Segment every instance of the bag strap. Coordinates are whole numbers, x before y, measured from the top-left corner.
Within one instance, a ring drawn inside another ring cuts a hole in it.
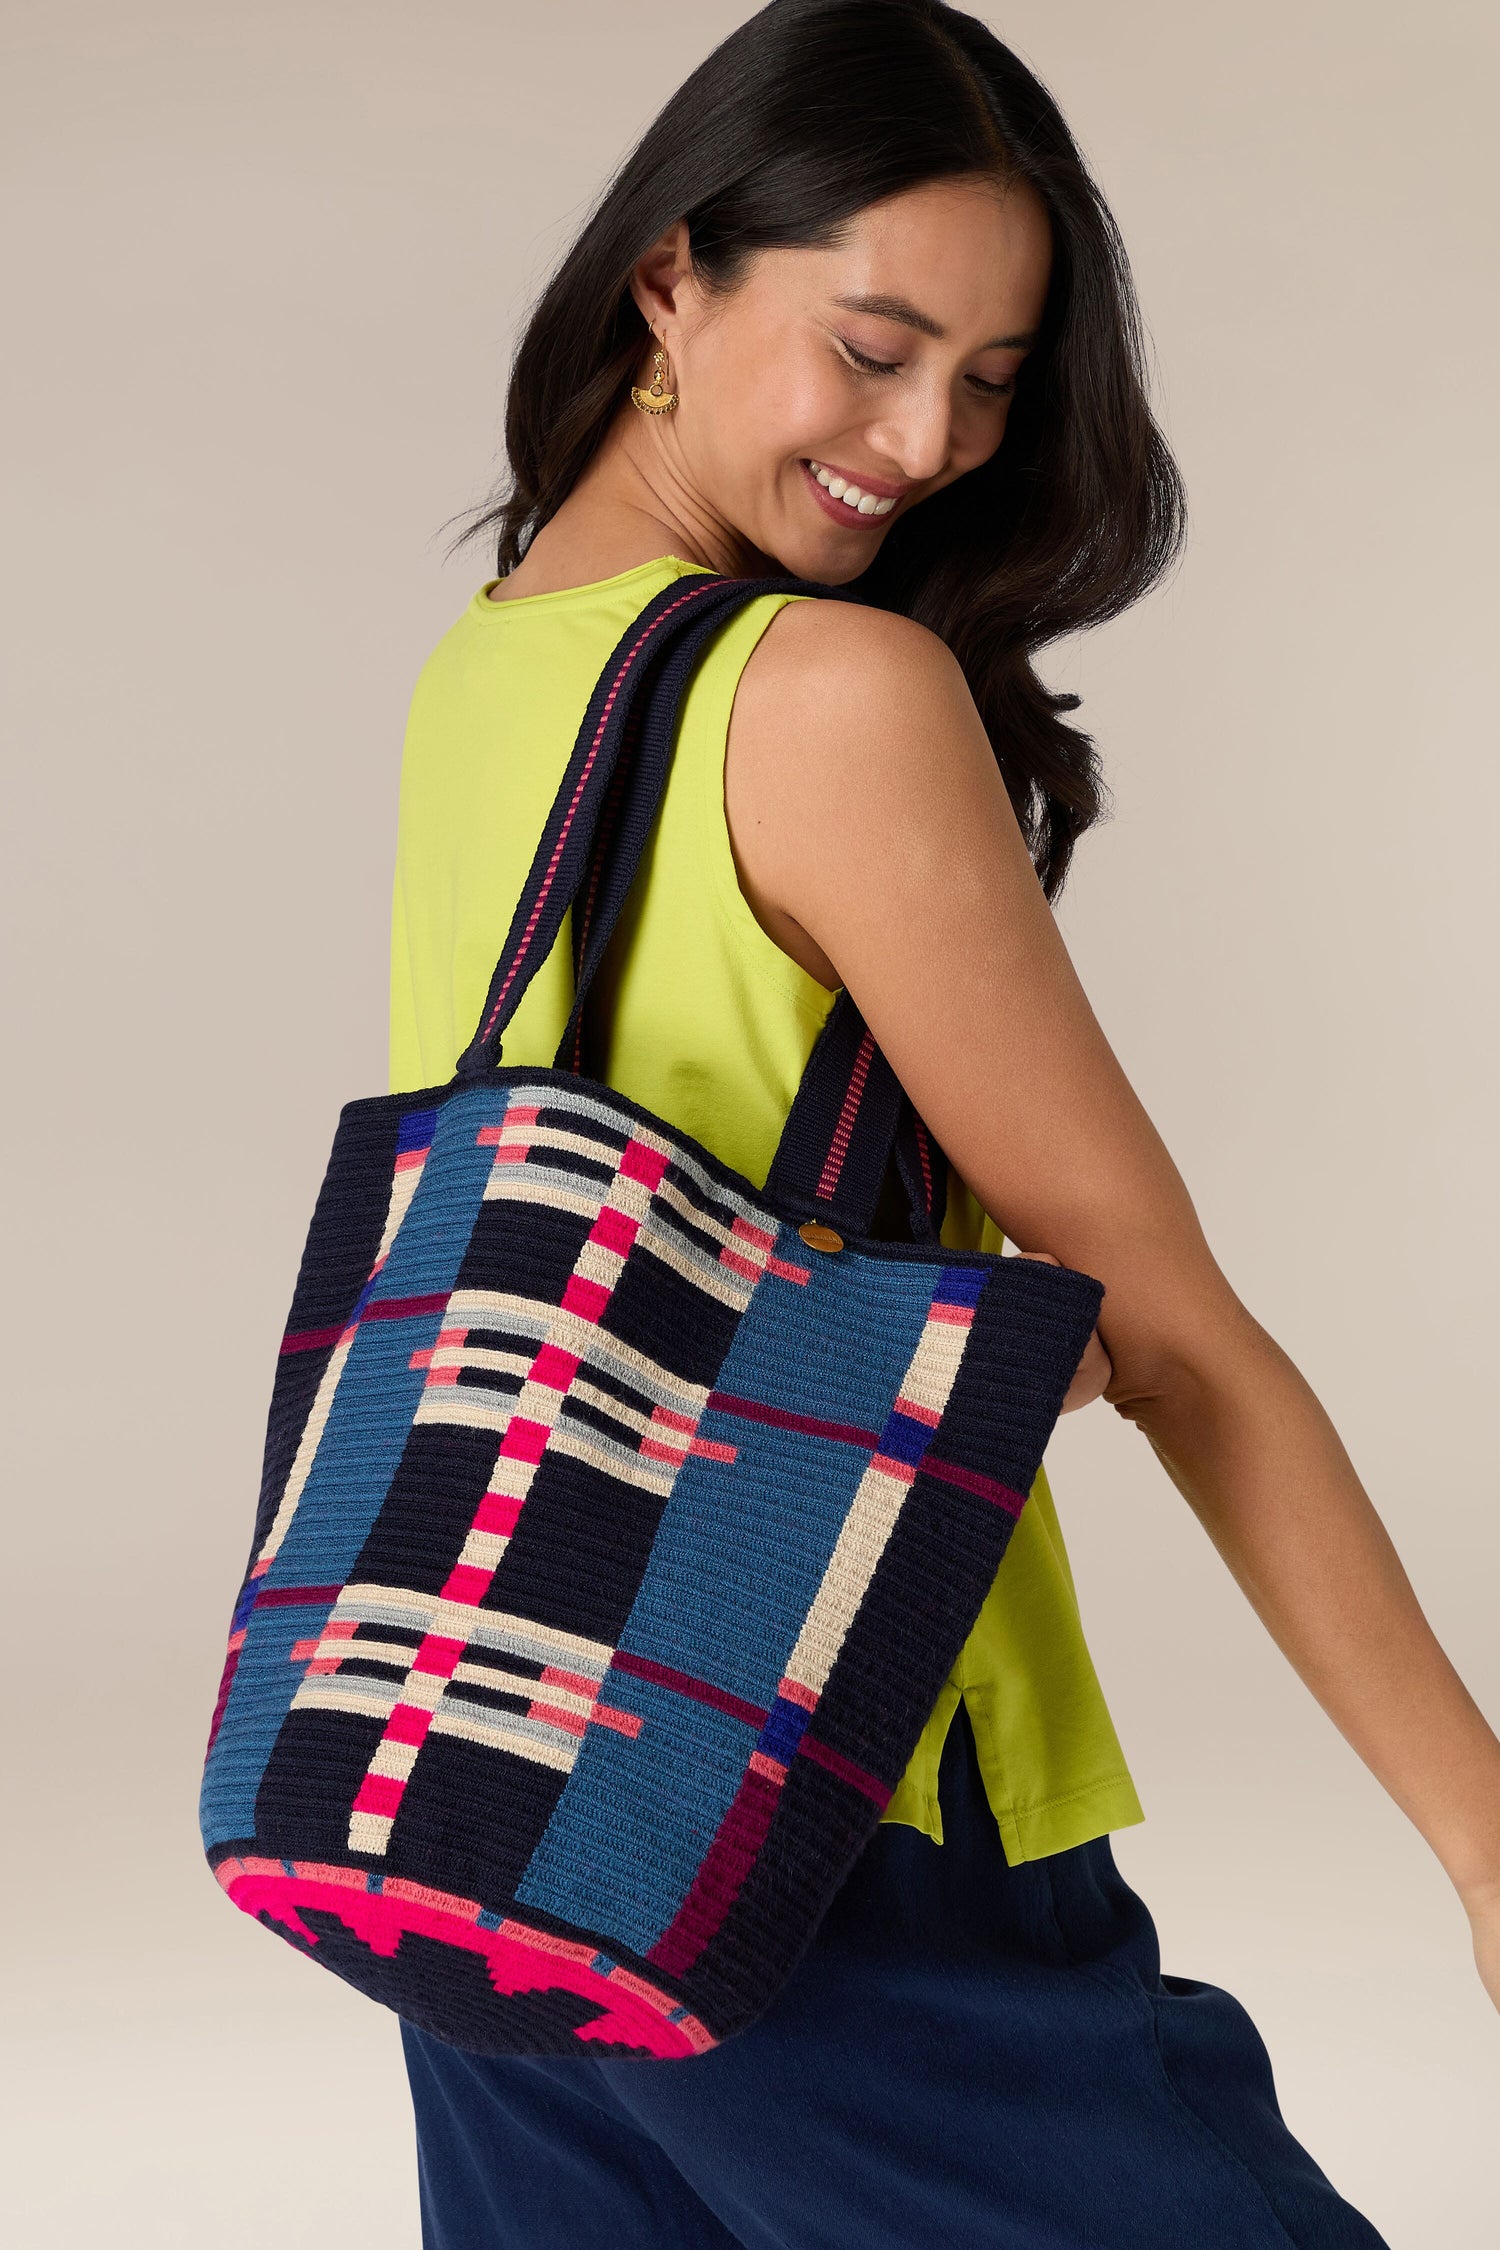
[[[801,581],[735,581],[707,576],[675,583],[653,598],[627,628],[595,687],[514,912],[502,953],[493,974],[475,1034],[459,1059],[456,1075],[467,1081],[481,1077],[501,1061],[503,1035],[530,982],[549,953],[586,872],[594,834],[635,705],[661,657],[689,621],[736,606],[753,592],[774,590],[785,583],[803,591]]]
[[[838,995],[809,1058],[765,1182],[768,1196],[795,1215],[824,1223],[843,1234],[868,1235],[892,1158],[907,1192],[912,1239],[931,1243],[937,1240],[946,1194],[946,1164],[846,989]]]
[[[767,1183],[785,1204],[844,1231],[867,1234],[892,1160],[905,1190],[911,1236],[921,1243],[937,1242],[946,1207],[947,1161],[867,1033],[847,991],[834,1002],[827,1031],[809,1065]],[[725,613],[719,611],[686,627],[630,720],[573,918],[575,1002],[555,1057],[555,1068],[582,1069],[584,1012],[590,987],[613,936],[669,776],[683,697],[708,640],[721,629]],[[759,580],[740,599],[774,588]],[[799,590],[829,594],[837,590],[809,587]]]
[[[574,906],[575,1001],[555,1056],[555,1068],[580,1069],[583,1013],[589,990],[614,934],[656,818],[674,759],[682,702],[708,644],[731,615],[762,593],[793,590],[810,594],[827,591],[794,579],[719,582],[736,590],[721,603],[692,617],[679,633],[628,723],[611,793],[602,810],[586,876]]]
[[[729,579],[704,576],[654,597],[621,638],[595,689],[523,888],[475,1035],[457,1066],[460,1078],[476,1079],[500,1062],[503,1033],[572,905],[576,997],[555,1056],[554,1068],[580,1069],[583,1009],[638,869],[670,773],[682,700],[707,643],[744,603],[771,592],[837,597],[839,590],[792,578]],[[796,1215],[823,1221],[846,1233],[866,1235],[892,1158],[906,1189],[914,1239],[934,1241],[941,1221],[946,1179],[944,1162],[845,990],[835,1001],[808,1061],[766,1181],[767,1190]]]
[[[948,1182],[948,1161],[908,1097],[901,1114],[894,1151],[898,1170],[907,1190],[914,1239],[937,1244],[946,1210]]]

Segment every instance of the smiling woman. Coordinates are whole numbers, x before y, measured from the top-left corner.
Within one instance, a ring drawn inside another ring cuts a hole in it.
[[[926,182],[850,216],[828,244],[756,259],[732,291],[705,289],[695,274],[689,226],[679,221],[636,267],[633,295],[652,326],[670,339],[684,394],[678,421],[653,463],[657,478],[682,495],[712,490],[723,516],[716,530],[814,580],[840,584],[869,570],[893,521],[993,459],[1002,443],[1022,364],[1041,330],[1052,267],[1051,227],[1041,198],[1026,181],[978,177]],[[832,540],[806,508],[807,497],[844,536]],[[901,292],[901,278],[921,275],[921,303]],[[725,403],[735,412],[731,430],[718,420]]]
[[[1185,526],[1181,481],[1148,407],[1138,310],[1119,233],[1051,97],[1022,63],[970,17],[898,0],[777,0],[716,49],[679,89],[616,175],[539,300],[516,353],[505,417],[508,483],[465,536],[493,537],[508,596],[577,583],[588,568],[558,512],[585,497],[647,504],[614,519],[621,565],[648,559],[642,512],[666,542],[722,567],[782,568],[859,590],[861,599],[927,624],[958,657],[1046,895],[1057,895],[1077,840],[1101,812],[1102,790],[1092,743],[1063,717],[1077,699],[1047,689],[1031,663],[1037,648],[1117,614],[1156,583],[1178,550]],[[841,543],[829,540],[812,462],[895,507]],[[660,341],[669,356],[679,405],[648,429],[620,423],[620,407]],[[657,490],[686,521],[650,512]]]
[[[1219,1270],[1184,1185],[1089,1008],[1049,910],[1103,796],[1095,750],[1033,664],[1048,641],[1114,615],[1159,580],[1183,535],[1182,487],[1148,405],[1130,271],[1113,222],[1046,88],[976,20],[931,0],[774,0],[715,51],[671,98],[601,198],[525,326],[506,404],[509,484],[469,534],[494,537],[498,564],[422,672],[406,738],[393,936],[392,1089],[442,1086],[483,1003],[539,835],[559,853],[618,684],[602,670],[730,577],[765,582],[710,636],[674,710],[633,754],[663,775],[632,882],[600,851],[572,935],[548,955],[505,1027],[506,1063],[579,1068],[761,1189],[824,1031],[864,1018],[827,1162],[856,1130],[866,1073],[888,1059],[910,1108],[869,1241],[997,1253],[1009,1242],[1104,1283],[1103,1310],[1064,1403],[1106,1399],[1139,1426],[1293,1665],[1435,1848],[1470,1908],[1485,1976],[1500,1990],[1500,1749],[1441,1652],[1326,1414]],[[1117,2250],[1378,2250],[1379,2239],[1286,2129],[1259,2035],[1228,1993],[1162,1974],[1152,1918],[1115,1867],[1108,1836],[1142,1814],[1092,1667],[1047,1478],[1038,1473],[998,1571],[991,1560],[933,1676],[974,1621],[879,1823],[768,2012],[709,2051],[663,2063],[611,2051],[589,1980],[647,1991],[667,1957],[593,1779],[621,1741],[738,1777],[789,1677],[780,1652],[753,1700],[728,1659],[654,1677],[657,1703],[596,1704],[581,1656],[606,1673],[621,1650],[589,1647],[489,1687],[543,1828],[553,1803],[517,1728],[571,1727],[560,1757],[602,1823],[588,1878],[621,1906],[619,1947],[581,1954],[559,1921],[558,2052],[471,2055],[407,2022],[428,2250],[690,2244],[1117,2246]],[[781,1506],[751,1506],[744,1482],[673,1487],[676,1589],[771,1647],[772,1587],[743,1581],[758,1538],[792,1566],[809,1546],[789,1467]],[[505,1193],[597,1212],[605,1168],[579,1122],[528,1106]],[[567,1381],[517,1345],[508,1298],[465,1397],[507,1430],[517,1385]],[[643,1345],[574,1405],[591,1444],[626,1411],[654,1437],[659,1369]],[[866,1427],[780,1410],[749,1367],[734,1398],[782,1444],[876,1442]],[[726,1923],[752,1850],[726,1813],[697,1910]],[[392,1851],[419,1818],[400,1793],[428,1719],[378,1747]],[[582,1508],[527,1587],[525,1663],[569,1571]],[[908,1619],[940,1597],[921,1594],[923,1550],[900,1580]],[[942,1418],[917,1384],[897,1402],[911,1428]],[[844,1239],[815,1223],[794,1246],[837,1259]],[[650,1825],[642,1795],[616,1821]]]

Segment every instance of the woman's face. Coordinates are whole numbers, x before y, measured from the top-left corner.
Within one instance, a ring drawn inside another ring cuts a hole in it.
[[[740,284],[724,298],[701,292],[687,269],[685,229],[678,229],[636,273],[636,298],[666,341],[678,407],[637,433],[652,440],[651,474],[691,520],[720,530],[798,575],[831,584],[847,583],[866,569],[898,516],[987,459],[1001,443],[1017,373],[1042,318],[1051,265],[1051,235],[1044,207],[1033,188],[967,179],[926,185],[860,212],[833,248],[777,248],[757,255]]]

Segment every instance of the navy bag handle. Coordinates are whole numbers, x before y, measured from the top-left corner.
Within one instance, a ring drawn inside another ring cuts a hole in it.
[[[458,1077],[478,1080],[501,1061],[503,1032],[574,906],[575,999],[553,1067],[580,1069],[583,1009],[639,865],[670,771],[681,701],[707,643],[736,610],[763,593],[787,592],[836,598],[839,590],[792,578],[730,579],[705,576],[664,589],[633,621],[600,676],[536,851],[473,1039],[458,1063]],[[809,1059],[764,1185],[768,1197],[799,1220],[818,1220],[847,1235],[868,1235],[891,1160],[906,1191],[914,1240],[936,1241],[945,1197],[946,1166],[846,990],[835,1001]]]

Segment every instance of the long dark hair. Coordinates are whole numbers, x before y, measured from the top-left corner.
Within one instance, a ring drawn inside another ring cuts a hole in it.
[[[935,0],[773,0],[715,49],[672,96],[608,186],[537,303],[514,357],[504,425],[511,481],[463,536],[496,533],[499,570],[508,571],[574,488],[615,416],[641,359],[645,326],[627,287],[633,265],[672,223],[687,221],[695,277],[708,288],[727,292],[761,249],[827,244],[858,210],[933,180],[977,174],[1030,182],[1050,214],[1054,266],[1040,338],[1022,369],[1002,445],[994,456],[899,519],[854,593],[928,625],[955,653],[985,725],[1047,897],[1061,890],[1076,841],[1107,804],[1093,741],[1061,718],[1079,699],[1047,689],[1031,661],[1045,644],[1116,615],[1159,580],[1182,545],[1186,511],[1180,476],[1150,410],[1139,312],[1121,236],[1053,100],[1032,73],[977,20]]]

